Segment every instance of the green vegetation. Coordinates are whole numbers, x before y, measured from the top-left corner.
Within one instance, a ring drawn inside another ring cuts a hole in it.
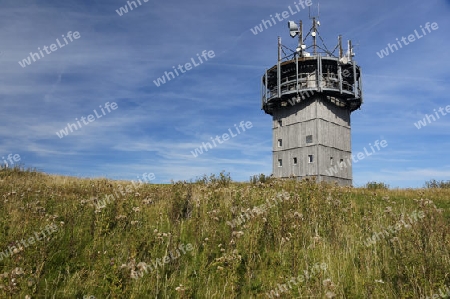
[[[425,183],[425,187],[428,188],[449,188],[450,190],[450,181],[445,182],[445,181],[430,180]]]
[[[370,190],[385,189],[389,189],[389,185],[386,184],[381,182],[368,182],[365,186],[365,188]]]
[[[389,190],[384,184],[370,183],[364,188],[341,187],[331,184],[317,184],[313,181],[278,180],[257,175],[251,183],[234,183],[226,173],[201,178],[194,182],[178,182],[168,185],[145,184],[131,188],[131,183],[101,179],[84,179],[46,175],[33,170],[0,169],[0,274],[0,298],[124,298],[267,298],[279,292],[280,298],[419,298],[437,293],[440,288],[450,285],[449,267],[450,263],[450,190],[446,188],[405,189]],[[53,224],[59,229],[26,246],[20,243]],[[417,214],[425,216],[408,223],[407,218]],[[394,233],[387,229],[398,224],[403,226]],[[103,201],[106,195],[116,194],[115,200]],[[368,245],[367,240],[375,235],[377,240]],[[226,223],[238,219],[233,227]]]

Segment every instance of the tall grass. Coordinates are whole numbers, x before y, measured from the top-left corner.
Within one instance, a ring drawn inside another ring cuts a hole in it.
[[[374,185],[363,188],[340,187],[332,184],[317,184],[313,181],[263,179],[264,183],[256,179],[251,183],[233,183],[226,173],[201,178],[194,182],[174,182],[169,185],[144,184],[134,188],[131,183],[100,179],[83,179],[46,175],[32,170],[2,169],[0,175],[0,252],[24,238],[28,238],[49,224],[58,225],[58,231],[0,261],[0,298],[73,298],[167,298],[266,298],[278,295],[283,298],[417,298],[434,294],[442,287],[450,284],[449,189],[436,188],[391,190]],[[408,218],[414,211],[423,213],[425,217],[395,232],[380,236],[374,244],[367,246],[366,239]],[[119,184],[127,188],[116,199],[104,205],[97,205],[106,195],[118,193]],[[288,282],[294,277],[305,275],[305,271],[314,274],[296,284]],[[233,227],[226,223],[249,214],[240,225]],[[180,245],[192,244],[193,251],[180,252]],[[160,263],[152,270],[146,266]],[[266,204],[266,209],[253,209]],[[180,256],[172,256],[178,249]],[[327,265],[319,270],[316,265]]]

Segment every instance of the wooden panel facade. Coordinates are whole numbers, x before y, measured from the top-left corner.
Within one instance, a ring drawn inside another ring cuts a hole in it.
[[[330,102],[329,98],[322,95],[316,95],[294,105],[289,105],[273,110],[273,173],[275,177],[286,178],[292,176],[300,178],[314,176],[320,181],[336,181],[342,185],[352,185],[351,146],[350,109],[343,107],[339,107]]]

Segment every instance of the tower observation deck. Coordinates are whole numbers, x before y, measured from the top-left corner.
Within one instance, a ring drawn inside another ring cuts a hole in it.
[[[298,45],[294,51],[281,44],[281,37],[278,38],[278,63],[266,71],[262,78],[262,109],[273,118],[273,176],[278,177],[309,177],[314,176],[319,181],[336,181],[342,185],[351,185],[352,181],[350,120],[350,114],[361,106],[363,101],[362,88],[361,69],[353,59],[354,55],[352,44],[349,40],[347,53],[343,52],[341,35],[338,39],[338,44],[332,52],[328,50],[318,32],[319,22],[316,18],[312,18],[312,27],[304,37],[301,20],[298,24],[290,21],[288,25],[291,37],[298,36]],[[307,47],[306,39],[311,39],[312,43]],[[318,37],[322,43],[318,45]]]

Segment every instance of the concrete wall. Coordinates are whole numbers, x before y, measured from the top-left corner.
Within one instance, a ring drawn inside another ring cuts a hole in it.
[[[350,110],[338,107],[326,98],[319,95],[311,97],[293,106],[289,104],[274,111],[273,116],[273,173],[275,177],[288,177],[292,175],[298,177],[317,176],[318,180],[335,181],[342,185],[350,185],[352,179],[351,150]],[[312,135],[312,143],[307,143],[307,135]],[[313,162],[309,162],[309,155],[313,155]],[[279,159],[282,159],[282,167],[279,166]],[[283,141],[280,147],[278,139]],[[298,160],[294,164],[294,158]],[[341,158],[343,161],[340,167]]]

